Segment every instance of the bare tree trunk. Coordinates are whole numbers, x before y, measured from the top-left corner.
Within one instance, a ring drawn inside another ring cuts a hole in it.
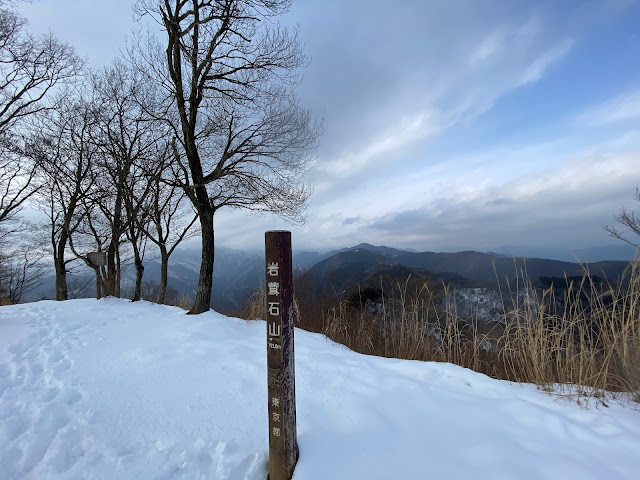
[[[122,181],[116,187],[116,196],[113,217],[113,221],[111,225],[111,237],[107,252],[107,274],[105,280],[105,291],[103,291],[103,296],[113,296],[117,298],[121,297],[120,286],[120,280],[121,270],[119,246],[121,237],[125,229],[122,223],[123,208],[122,187]]]
[[[130,243],[131,243],[134,255],[134,264],[136,271],[136,275],[134,291],[132,301],[139,301],[141,298],[141,287],[144,270],[143,259],[144,253],[141,254],[141,246],[144,252],[144,243],[138,243],[142,235],[142,231],[137,229],[138,223],[134,218],[140,213],[132,207],[130,203],[126,202],[128,212],[131,216],[128,226],[128,234]]]
[[[107,296],[107,269],[103,266],[93,266],[94,271],[96,278],[96,298],[100,299]]]
[[[64,260],[64,257],[57,256],[54,260],[55,272],[55,299],[58,301],[63,301],[68,299],[68,291],[66,277],[66,268]]]
[[[139,252],[135,252],[135,256],[134,263],[136,270],[136,277],[133,297],[131,301],[139,301],[141,297],[141,289],[142,279],[144,271],[144,266],[142,261],[139,255]]]
[[[157,296],[156,303],[160,304],[164,304],[165,300],[168,281],[168,266],[169,254],[168,256],[166,245],[160,243],[161,265],[160,282]]]
[[[199,209],[199,215],[201,228],[202,246],[202,250],[201,265],[197,290],[196,295],[192,309],[187,313],[192,314],[199,314],[208,311],[210,307],[212,290],[214,262],[214,225],[213,221],[214,211],[207,207]]]
[[[116,275],[117,271],[116,260],[116,247],[112,238],[107,251],[107,262],[106,275],[104,279],[104,285],[102,293],[103,296],[116,296]]]
[[[115,251],[116,269],[114,281],[115,285],[115,297],[120,299],[121,295],[121,261],[120,257],[119,244],[115,245]]]
[[[68,293],[66,277],[66,267],[64,255],[68,237],[67,230],[63,228],[56,243],[55,236],[52,235],[55,275],[55,297],[56,301],[64,301],[68,299]]]

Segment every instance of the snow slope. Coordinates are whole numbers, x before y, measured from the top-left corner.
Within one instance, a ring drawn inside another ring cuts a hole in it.
[[[246,322],[212,313],[189,317],[178,308],[110,299],[57,302],[48,301],[0,308],[0,479],[265,479],[267,471],[266,346],[264,321]],[[530,385],[512,385],[448,364],[412,362],[359,355],[316,334],[296,330],[296,360],[298,427],[300,457],[294,480],[327,479],[636,479],[640,470],[640,411],[632,405],[578,407],[575,401],[543,394]]]

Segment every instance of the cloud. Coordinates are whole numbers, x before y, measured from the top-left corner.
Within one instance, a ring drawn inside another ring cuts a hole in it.
[[[359,224],[362,220],[363,219],[359,216],[355,217],[350,217],[343,220],[342,223],[344,225],[352,225]]]
[[[501,29],[499,29],[489,34],[479,43],[477,47],[472,49],[469,56],[469,62],[472,66],[478,63],[487,61],[493,57],[495,57],[502,48],[507,37],[508,37],[508,33]]]
[[[317,163],[317,171],[327,173],[334,177],[345,179],[357,174],[379,162],[388,163],[389,158],[399,151],[431,136],[436,134],[445,127],[444,122],[437,120],[437,113],[425,111],[395,121],[384,131],[375,133],[374,137],[368,139],[366,143],[354,146],[354,148],[340,154],[336,159]]]
[[[569,53],[574,43],[573,39],[565,39],[558,44],[553,46],[538,57],[526,68],[521,78],[520,86],[536,82],[542,78],[544,74],[553,64],[557,62]]]
[[[465,68],[460,68],[455,77],[449,83],[459,95],[453,100],[449,100],[450,110],[461,120],[468,122],[474,120],[494,107],[497,101],[513,91],[537,82],[544,78],[548,71],[570,53],[575,42],[572,38],[551,36],[554,42],[550,43],[548,39],[542,40],[548,33],[531,25],[533,21],[527,21],[523,25],[511,27],[509,31],[502,31],[490,34],[471,55],[471,59]],[[445,93],[442,98],[452,97],[451,93]]]
[[[608,241],[601,225],[608,224],[621,205],[627,203],[640,179],[637,164],[640,157],[640,144],[636,143],[635,148],[617,152],[609,143],[586,145],[577,154],[572,139],[535,144],[467,153],[438,164],[425,164],[415,170],[384,176],[384,172],[367,186],[346,191],[332,201],[326,198],[310,213],[310,224],[317,227],[312,230],[337,246],[355,244],[365,241],[417,248],[449,250],[464,248],[491,248],[497,245],[529,243],[575,245],[594,245]]]
[[[501,98],[514,90],[541,80],[550,68],[570,53],[574,43],[567,33],[540,13],[529,8],[514,10],[503,9],[499,2],[485,0],[464,8],[458,3],[414,2],[388,13],[378,2],[356,2],[353,8],[337,7],[340,16],[336,20],[334,5],[312,10],[312,22],[301,24],[302,31],[310,35],[310,53],[314,59],[311,68],[312,83],[305,86],[314,94],[307,97],[313,102],[318,98],[325,98],[325,116],[328,128],[323,138],[315,168],[309,177],[318,194],[343,190],[355,183],[367,183],[380,169],[392,167],[401,158],[410,157],[414,152],[427,150],[432,143],[463,123],[474,122]],[[392,38],[372,33],[388,30],[390,25],[399,25]],[[332,38],[327,39],[323,19],[334,25]],[[314,42],[316,36],[324,38],[321,44]]]
[[[635,121],[640,119],[640,90],[632,90],[616,96],[590,109],[578,116],[577,123],[594,127],[630,121]]]
[[[631,132],[584,137],[583,130],[556,118],[528,118],[524,130],[537,130],[534,138],[513,131],[508,123],[511,112],[506,112],[505,126],[498,139],[485,136],[493,112],[505,112],[503,99],[520,89],[518,107],[525,106],[526,91],[544,91],[546,77],[563,71],[562,62],[581,54],[585,37],[611,8],[599,0],[588,3],[514,1],[508,9],[502,0],[402,2],[391,10],[385,2],[328,0],[324,2],[295,2],[293,14],[313,59],[302,86],[303,102],[324,113],[327,127],[309,181],[315,188],[308,214],[308,226],[291,228],[296,242],[308,248],[340,247],[365,241],[424,249],[490,248],[498,245],[523,243],[589,245],[608,240],[601,226],[611,222],[612,215],[630,198],[640,178],[637,167],[640,150],[639,134]],[[220,241],[238,245],[250,242],[251,231],[287,227],[271,215],[252,219],[233,214],[217,219]],[[609,117],[637,118],[637,114],[608,106]]]
[[[457,199],[455,190],[450,196],[431,199],[429,203],[417,208],[388,213],[369,219],[368,226],[372,236],[381,237],[390,243],[401,245],[409,238],[414,246],[419,241],[428,249],[490,248],[504,243],[550,245],[559,243],[586,246],[606,237],[601,226],[610,222],[612,217],[631,195],[634,187],[640,180],[636,167],[640,152],[617,156],[593,155],[574,159],[538,178],[526,176],[488,186],[472,195]]]

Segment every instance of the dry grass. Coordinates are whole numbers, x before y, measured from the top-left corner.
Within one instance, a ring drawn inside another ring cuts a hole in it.
[[[189,295],[180,295],[167,304],[178,307],[184,310],[188,311],[191,309],[193,302],[193,296]]]
[[[637,262],[631,264],[624,280],[615,286],[608,284],[603,288],[591,281],[591,277],[587,271],[579,284],[570,283],[559,302],[551,288],[538,295],[533,289],[528,290],[529,301],[511,313],[515,319],[506,324],[506,329],[499,345],[500,357],[510,375],[516,380],[531,382],[544,386],[550,386],[555,384],[581,386],[597,394],[606,390],[615,391],[637,392],[640,388],[640,275],[639,266]]]
[[[567,289],[538,291],[524,273],[513,286],[500,293],[506,310],[493,321],[489,322],[459,318],[446,286],[437,293],[427,284],[417,287],[408,280],[383,294],[382,305],[370,303],[361,308],[354,308],[345,301],[336,301],[332,307],[326,299],[311,300],[307,294],[296,308],[296,325],[305,329],[322,333],[358,352],[388,357],[429,361],[450,362],[501,379],[535,384],[547,390],[562,392],[573,391],[600,398],[605,391],[630,392],[638,398],[640,394],[640,262],[633,262],[629,267],[623,280],[615,284],[595,284],[586,269],[581,282],[569,284]],[[248,304],[242,316],[246,318],[265,318],[264,292],[257,292]]]

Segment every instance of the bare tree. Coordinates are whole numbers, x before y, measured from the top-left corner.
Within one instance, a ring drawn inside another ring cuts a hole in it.
[[[36,190],[35,181],[35,166],[24,154],[24,120],[31,118],[49,108],[45,100],[52,88],[73,79],[82,68],[83,62],[69,45],[59,41],[51,34],[35,37],[25,32],[26,20],[11,7],[18,1],[0,1],[0,239],[8,242],[22,228],[18,214],[27,201],[31,198]],[[39,280],[37,271],[39,267],[35,257],[26,254],[33,249],[25,247],[23,243],[17,242],[21,248],[3,248],[0,268],[5,279],[2,288],[8,288],[13,299],[19,299],[32,284],[28,278]]]
[[[72,92],[67,91],[60,95],[55,107],[39,118],[34,129],[34,133],[28,142],[26,152],[36,163],[41,186],[38,192],[36,205],[48,216],[49,238],[53,254],[56,281],[55,288],[55,300],[68,300],[67,273],[69,263],[76,259],[66,257],[69,239],[81,225],[87,212],[81,208],[81,200],[90,193],[95,183],[95,164],[98,153],[92,139],[96,124],[94,109],[90,101],[84,100]],[[88,99],[87,91],[83,96]]]
[[[105,161],[102,167],[112,195],[107,208],[101,207],[103,215],[108,218],[112,229],[112,241],[108,249],[108,271],[113,271],[120,237],[123,234],[127,236],[132,248],[136,273],[136,286],[133,297],[134,301],[140,299],[140,287],[144,270],[143,261],[145,236],[142,231],[140,217],[144,210],[143,206],[151,187],[148,178],[146,166],[155,162],[156,146],[162,134],[158,128],[158,122],[149,117],[147,113],[145,93],[139,73],[120,60],[94,75],[92,81],[94,89],[100,98],[100,137],[96,140],[104,154]],[[113,294],[119,290],[119,285],[115,285]]]
[[[640,216],[626,207],[622,207],[618,215],[614,217],[616,221],[633,234],[640,237]],[[623,241],[637,248],[640,248],[640,242],[631,240],[627,236],[623,231],[621,231],[614,226],[608,226],[610,225],[604,227],[607,232],[613,237]],[[635,200],[640,203],[640,189],[636,186],[635,195]]]
[[[46,271],[43,264],[44,250],[36,243],[24,240],[17,245],[11,246],[0,243],[0,304],[5,302],[12,304],[20,303],[24,295],[39,286]],[[30,238],[35,237],[28,229],[23,231]]]
[[[185,208],[186,195],[173,178],[169,169],[163,169],[164,175],[151,171],[149,178],[151,189],[149,193],[144,218],[149,221],[142,226],[148,239],[158,247],[160,253],[161,267],[160,281],[158,288],[156,302],[162,305],[165,301],[168,282],[168,262],[171,255],[182,241],[193,236],[197,233],[197,229],[193,228],[198,216],[191,208]],[[170,159],[169,151],[166,147],[163,153],[159,153],[159,158]]]
[[[141,287],[144,270],[144,266],[143,262],[146,249],[147,237],[144,232],[148,219],[143,215],[144,207],[150,186],[148,183],[141,184],[139,179],[144,179],[144,176],[134,176],[130,183],[125,185],[124,203],[127,214],[127,220],[125,234],[133,250],[134,264],[136,275],[132,301],[137,301],[141,299]]]
[[[14,218],[27,199],[33,194],[34,168],[21,155],[20,129],[22,121],[48,108],[44,100],[53,87],[76,78],[84,63],[75,53],[71,46],[58,40],[51,34],[35,37],[23,31],[27,20],[7,6],[17,2],[0,2],[0,223]]]
[[[136,7],[140,15],[150,14],[164,30],[164,48],[150,37],[144,48],[131,53],[142,71],[153,72],[149,80],[159,82],[166,95],[165,112],[158,115],[166,119],[174,137],[172,150],[181,185],[199,217],[202,240],[202,252],[199,282],[193,307],[189,313],[196,314],[208,310],[211,302],[214,259],[214,214],[222,207],[235,207],[254,211],[273,212],[292,221],[300,221],[310,192],[301,181],[320,130],[310,113],[299,105],[294,89],[299,81],[298,69],[307,63],[297,33],[276,24],[273,19],[289,9],[290,0],[138,0]]]

